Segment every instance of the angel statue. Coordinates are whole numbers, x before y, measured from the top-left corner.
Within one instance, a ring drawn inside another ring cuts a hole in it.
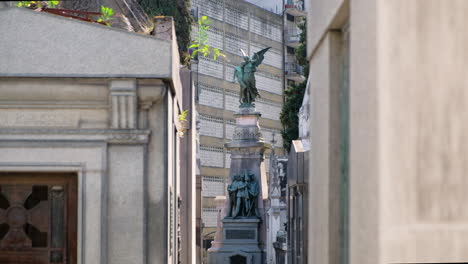
[[[243,56],[244,62],[241,63],[240,66],[235,67],[234,76],[234,80],[238,79],[237,80],[240,85],[240,97],[239,102],[243,105],[251,106],[255,99],[260,96],[256,87],[255,75],[256,68],[261,64],[264,59],[264,54],[272,47],[268,47],[261,50],[256,53],[250,59],[245,52],[241,49]]]

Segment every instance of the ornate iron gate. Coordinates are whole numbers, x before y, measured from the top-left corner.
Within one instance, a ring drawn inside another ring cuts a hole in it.
[[[51,263],[64,264],[76,264],[76,246],[77,192],[76,175],[72,174],[56,173],[1,173],[0,178],[0,264],[47,264]]]

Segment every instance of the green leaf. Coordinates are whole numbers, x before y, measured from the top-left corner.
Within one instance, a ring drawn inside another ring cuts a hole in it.
[[[29,7],[31,5],[32,1],[21,1],[17,3],[16,6],[19,7]]]
[[[105,22],[103,23],[107,26],[111,26],[110,25],[109,21],[113,20],[112,15],[113,17],[114,13],[113,9],[102,5],[101,8],[101,15],[97,21],[100,22]]]
[[[51,0],[53,1],[47,1],[47,5],[49,8],[53,8],[57,6],[59,3],[59,1],[55,0]]]
[[[186,117],[187,119],[188,110],[185,110],[181,112],[178,117],[179,121],[184,122],[188,121],[187,120]]]

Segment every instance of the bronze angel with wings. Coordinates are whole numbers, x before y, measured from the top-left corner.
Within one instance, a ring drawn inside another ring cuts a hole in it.
[[[235,67],[234,76],[234,80],[238,79],[237,80],[240,85],[240,97],[239,102],[243,105],[251,105],[259,95],[258,89],[256,87],[255,72],[257,67],[261,64],[264,59],[264,54],[272,47],[268,47],[255,53],[251,58],[241,49],[243,56],[244,61],[239,66]]]

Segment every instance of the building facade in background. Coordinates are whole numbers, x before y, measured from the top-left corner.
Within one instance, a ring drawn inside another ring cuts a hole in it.
[[[232,139],[234,124],[234,112],[239,108],[239,85],[233,81],[234,69],[242,60],[240,48],[250,55],[266,47],[272,47],[266,55],[263,63],[256,72],[257,87],[260,91],[261,97],[255,103],[257,110],[262,113],[260,124],[266,142],[271,142],[273,134],[277,135],[276,153],[282,153],[282,142],[279,136],[282,129],[279,117],[282,107],[284,83],[283,54],[283,27],[282,16],[270,12],[245,1],[199,0],[192,0],[192,9],[195,17],[207,16],[212,22],[208,33],[210,46],[220,49],[226,55],[226,59],[221,58],[216,61],[203,57],[198,57],[198,65],[193,65],[195,83],[197,91],[197,105],[200,141],[199,157],[201,162],[199,179],[201,212],[201,235],[200,242],[205,241],[204,247],[209,248],[215,233],[217,222],[217,212],[214,197],[225,195],[227,177],[229,176],[230,154],[224,148],[224,144]],[[197,26],[193,26],[192,34],[196,35],[198,31]],[[268,159],[266,159],[266,168],[269,168]]]
[[[303,23],[306,16],[306,13],[304,9],[304,4],[303,0],[289,0],[285,3],[283,12],[284,18],[284,39],[285,47],[284,45],[285,63],[284,67],[285,75],[286,87],[293,84],[297,84],[305,80],[304,75],[304,68],[298,64],[296,57],[296,50],[300,45],[300,36],[302,31],[299,27],[300,24]]]

